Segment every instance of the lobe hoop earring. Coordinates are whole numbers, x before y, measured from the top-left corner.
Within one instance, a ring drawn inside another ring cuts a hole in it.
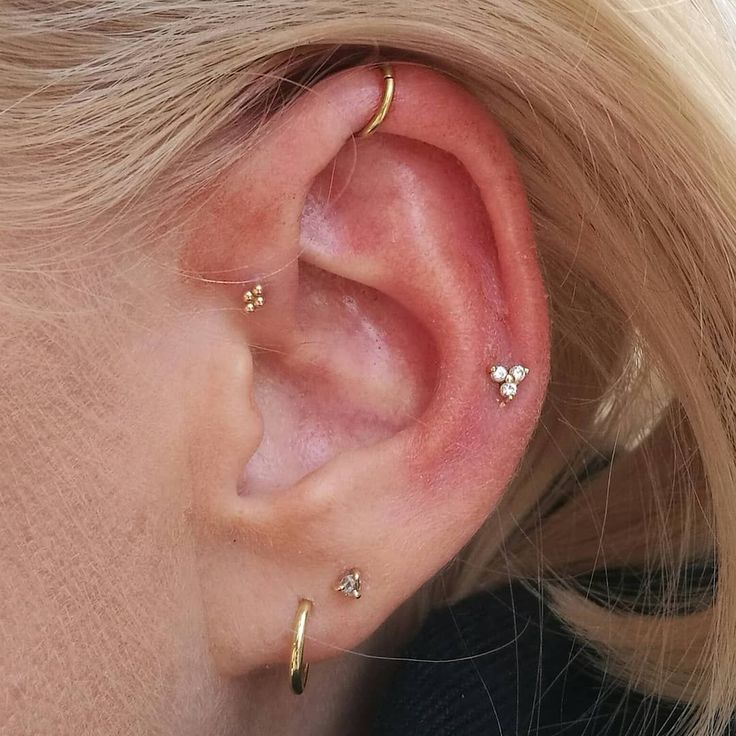
[[[392,65],[385,63],[380,65],[380,68],[383,73],[384,85],[384,89],[382,98],[378,108],[374,115],[369,121],[357,134],[358,137],[365,138],[371,136],[382,123],[389,111],[393,100],[395,87]]]
[[[293,635],[289,671],[290,684],[294,694],[302,694],[306,686],[309,668],[309,664],[304,661],[304,644],[307,619],[312,609],[313,605],[309,599],[300,599],[293,625]]]

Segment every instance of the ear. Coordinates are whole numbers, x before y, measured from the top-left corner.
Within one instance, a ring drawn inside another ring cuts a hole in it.
[[[189,300],[227,308],[199,312],[191,390],[202,399],[192,422],[195,489],[192,518],[198,535],[203,594],[213,651],[220,669],[237,675],[269,662],[288,661],[293,617],[300,598],[313,600],[306,657],[316,661],[357,645],[458,552],[498,503],[537,424],[548,375],[549,352],[546,302],[525,195],[507,141],[487,111],[459,86],[433,71],[403,64],[395,66],[396,93],[387,118],[374,136],[364,140],[355,137],[377,107],[383,91],[382,74],[374,68],[350,70],[323,81],[274,118],[264,134],[194,207],[189,207],[184,267],[206,285],[192,285]],[[486,369],[493,363],[525,365],[530,370],[514,401],[504,402]],[[333,590],[343,571],[353,568],[362,572],[362,598],[358,601]],[[257,282],[263,285],[265,307],[249,314],[242,312],[242,292]]]

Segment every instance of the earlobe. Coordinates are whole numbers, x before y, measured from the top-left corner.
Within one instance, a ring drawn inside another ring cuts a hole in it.
[[[545,393],[549,357],[546,303],[525,196],[506,138],[475,100],[450,81],[426,69],[397,64],[392,104],[377,133],[366,140],[354,139],[382,99],[384,76],[374,69],[351,70],[324,81],[276,117],[257,149],[224,175],[191,231],[184,257],[187,270],[242,283],[221,288],[240,313],[242,338],[254,346],[253,386],[263,423],[263,436],[244,467],[216,486],[200,483],[195,502],[199,510],[203,588],[214,652],[222,670],[238,674],[268,662],[289,660],[292,619],[299,599],[311,600],[309,659],[329,657],[336,647],[352,648],[379,626],[394,609],[459,551],[494,507],[512,475],[535,428]],[[243,292],[250,290],[253,309],[243,316]]]

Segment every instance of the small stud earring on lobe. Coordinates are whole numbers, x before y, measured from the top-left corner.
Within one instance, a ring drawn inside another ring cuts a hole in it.
[[[261,308],[265,305],[264,291],[261,284],[257,284],[251,289],[245,291],[243,295],[244,309],[245,313],[250,314]]]
[[[362,584],[360,571],[356,569],[352,569],[343,575],[334,589],[337,592],[341,592],[347,597],[351,597],[358,600],[362,595],[361,590],[361,584]]]
[[[517,394],[518,386],[526,377],[530,370],[522,365],[515,365],[508,369],[502,365],[493,365],[488,370],[491,380],[499,384],[499,392],[502,398],[508,401],[512,400]]]

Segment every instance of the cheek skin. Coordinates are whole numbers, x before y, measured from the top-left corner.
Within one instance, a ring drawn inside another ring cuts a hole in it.
[[[38,371],[25,389],[27,426],[14,431],[13,483],[4,497],[0,517],[0,630],[0,681],[9,694],[9,703],[0,698],[0,731],[10,734],[79,734],[80,724],[93,733],[156,733],[162,722],[171,723],[171,732],[187,736],[211,731],[216,701],[222,702],[219,682],[209,668],[189,519],[192,481],[190,465],[193,363],[202,346],[194,344],[186,324],[171,325],[171,302],[157,285],[146,291],[161,298],[161,305],[149,302],[135,320],[110,313],[91,317],[88,312],[64,334],[65,352],[51,351],[48,339],[29,343]]]

